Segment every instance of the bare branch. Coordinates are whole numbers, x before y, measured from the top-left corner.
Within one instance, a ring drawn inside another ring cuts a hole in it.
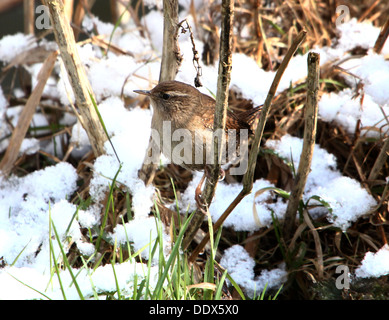
[[[288,239],[295,225],[295,219],[299,204],[302,197],[305,186],[310,170],[311,164],[315,143],[317,124],[318,102],[320,68],[319,64],[320,60],[320,55],[316,53],[310,52],[308,55],[308,68],[307,91],[307,98],[305,114],[304,142],[294,186],[290,196],[285,216],[283,231],[284,238]]]
[[[159,82],[171,80],[174,80],[181,62],[181,57],[179,53],[178,40],[177,42],[178,34],[178,0],[163,0],[164,22],[163,44],[162,53],[162,57]],[[150,135],[149,142],[145,158],[149,160],[148,163],[143,162],[142,166],[138,173],[138,177],[144,182],[146,186],[152,183],[156,172],[160,156],[160,154],[153,153],[152,150],[158,150],[154,148],[155,143]],[[155,121],[154,116],[152,121]]]
[[[272,100],[277,90],[278,85],[287,66],[293,55],[306,36],[306,31],[302,30],[292,44],[291,48],[289,49],[276,74],[262,109],[258,126],[255,133],[255,136],[249,156],[248,169],[243,178],[243,188],[241,191],[221,216],[215,223],[213,227],[213,231],[216,232],[221,226],[230,214],[245,196],[251,192],[253,185],[253,179],[260,142],[262,138],[267,116],[270,110]],[[193,262],[209,240],[210,236],[208,232],[202,241],[196,248],[190,257],[189,260]]]
[[[163,30],[163,40],[162,57],[160,73],[159,82],[170,80],[174,80],[181,62],[181,60],[176,58],[179,51],[178,46],[177,40],[178,18],[178,0],[164,0],[163,3],[164,25]]]
[[[35,19],[34,12],[35,8],[34,7],[34,2],[30,0],[24,0],[23,3],[24,24],[24,33],[27,34],[34,34],[34,25]]]
[[[385,140],[384,144],[377,158],[369,175],[368,180],[375,180],[380,172],[380,171],[387,162],[387,158],[389,153],[389,137],[386,137]]]
[[[385,25],[383,26],[377,39],[374,46],[374,51],[378,54],[380,54],[389,35],[389,17],[386,21]]]
[[[222,0],[222,16],[221,31],[220,54],[218,73],[218,78],[216,100],[214,123],[214,132],[220,128],[224,132],[226,121],[228,101],[228,93],[230,80],[230,76],[232,64],[232,41],[234,4],[234,0]],[[214,155],[215,163],[211,170],[209,178],[207,178],[203,193],[203,198],[207,206],[209,206],[215,193],[216,188],[220,173],[220,165],[219,160],[221,157],[222,150],[219,141],[215,138],[214,145]],[[204,218],[203,213],[198,209],[189,227],[185,238],[183,242],[183,247],[187,248],[194,237]]]
[[[100,122],[96,111],[92,103],[90,95],[93,93],[78,53],[73,32],[68,21],[65,16],[63,4],[61,0],[44,0],[45,5],[49,7],[51,20],[57,44],[58,44],[62,59],[66,68],[80,114],[84,128],[87,133],[95,156],[101,155],[105,153],[104,147],[104,143],[107,139],[102,126]]]

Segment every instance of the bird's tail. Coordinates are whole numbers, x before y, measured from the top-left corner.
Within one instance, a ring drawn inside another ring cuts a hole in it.
[[[261,106],[255,107],[248,110],[244,111],[239,114],[239,117],[246,122],[250,126],[250,130],[254,133],[256,129],[259,121],[259,116],[262,108],[262,104]]]

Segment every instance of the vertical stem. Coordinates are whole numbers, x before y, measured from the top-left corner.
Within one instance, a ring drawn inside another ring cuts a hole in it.
[[[24,0],[23,3],[24,24],[24,33],[27,34],[34,34],[34,1],[32,0]]]
[[[117,23],[120,18],[120,25],[122,25],[128,23],[131,17],[130,11],[129,8],[130,4],[130,0],[123,0],[119,1],[115,0],[110,0],[111,21],[115,24]]]
[[[73,13],[74,1],[72,0],[63,0],[64,7],[64,11],[67,19],[69,20],[67,21],[72,21]]]
[[[178,50],[176,38],[178,21],[178,0],[164,0],[163,3],[164,25],[163,28],[163,41],[162,56],[161,67],[160,71],[159,82],[170,80],[174,80],[178,69],[179,64],[176,57]]]
[[[91,100],[91,96],[93,92],[79,56],[76,45],[74,35],[69,22],[66,18],[63,4],[61,0],[44,0],[44,4],[49,7],[50,13],[50,18],[52,23],[55,36],[61,55],[64,64],[68,74],[69,81],[71,84],[82,121],[84,128],[87,133],[95,156],[101,155],[105,153],[104,144],[107,138]]]
[[[375,162],[371,171],[369,175],[368,180],[375,180],[379,174],[381,169],[387,163],[387,159],[389,152],[389,137],[386,137],[385,141]]]
[[[259,147],[262,137],[268,114],[270,110],[271,102],[277,90],[278,85],[287,66],[292,57],[301,43],[305,38],[307,32],[303,29],[299,34],[294,41],[285,56],[275,76],[262,109],[261,112],[259,123],[256,130],[253,144],[250,151],[248,163],[248,169],[243,178],[243,187],[241,191],[221,216],[214,224],[213,231],[216,232],[221,225],[222,225],[229,215],[246,195],[247,195],[251,192],[253,185],[254,174]],[[193,252],[189,259],[192,263],[196,259],[197,255],[202,251],[211,236],[207,233],[205,237]]]
[[[320,69],[319,65],[320,59],[320,55],[316,53],[310,52],[308,55],[308,68],[307,91],[307,97],[305,115],[304,142],[294,186],[290,196],[285,216],[283,231],[285,239],[289,238],[295,224],[295,219],[299,204],[302,197],[305,186],[310,169],[315,143],[317,124],[318,100],[319,85]]]
[[[234,5],[234,0],[222,0],[222,16],[221,31],[220,52],[217,89],[215,110],[214,123],[214,132],[221,130],[224,132],[226,120],[228,101],[228,93],[230,80],[230,76],[232,64],[232,40]],[[218,139],[216,138],[217,134],[215,134],[214,147],[214,165],[211,169],[209,178],[207,178],[203,193],[203,198],[208,207],[210,205],[215,192],[220,173],[220,163],[222,149],[222,145]],[[204,218],[203,213],[198,209],[190,224],[185,238],[183,242],[183,248],[186,249],[188,247],[202,223]]]
[[[264,129],[268,115],[270,110],[271,102],[277,91],[278,86],[283,74],[289,63],[294,54],[306,36],[307,31],[302,30],[293,42],[291,46],[285,56],[280,66],[277,71],[263,106],[261,111],[261,115],[259,121],[258,126],[255,133],[254,139],[249,156],[248,167],[247,171],[244,176],[243,181],[243,187],[247,195],[251,192],[253,185],[253,181],[254,173],[256,165],[256,160],[258,155],[260,143],[263,135]]]
[[[234,4],[234,0],[223,0],[221,11],[222,17],[221,30],[220,53],[218,72],[217,92],[216,97],[214,121],[214,125],[213,129],[215,133],[219,130],[224,133],[226,124],[229,89],[231,75],[232,61],[232,47]],[[220,173],[220,162],[223,146],[221,142],[214,136],[214,165],[211,171],[211,177],[210,181],[206,183],[206,189],[211,187],[213,188],[206,193],[206,203],[210,204],[214,194]]]
[[[95,2],[95,0],[79,0],[78,2],[74,13],[73,24],[75,26],[73,30],[74,30],[74,36],[77,41],[81,29],[81,25],[83,18],[84,20],[85,13],[85,9],[86,7],[89,11],[93,6]]]
[[[380,54],[389,35],[389,17],[386,21],[386,22],[382,28],[374,46],[374,51],[378,54]]]
[[[177,40],[178,20],[178,0],[164,0],[163,3],[164,21],[163,42],[161,66],[159,78],[159,82],[171,80],[174,80],[181,62]],[[155,143],[150,136],[148,147],[146,153],[145,160],[148,159],[148,163],[143,162],[142,166],[138,173],[138,177],[147,185],[151,184],[155,175],[160,156],[160,154],[155,154]],[[152,122],[157,121],[154,117],[156,116],[154,112]]]

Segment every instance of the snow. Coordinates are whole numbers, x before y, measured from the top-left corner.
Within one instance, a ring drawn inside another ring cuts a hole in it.
[[[337,48],[341,48],[344,52],[352,49],[358,46],[365,49],[369,49],[373,47],[381,29],[375,27],[369,22],[358,23],[356,18],[353,18],[347,23],[340,24],[337,28],[340,34],[340,36],[337,42]],[[384,55],[389,53],[389,47],[387,42],[382,52]]]
[[[3,270],[0,274],[0,283],[5,290],[0,290],[0,300],[46,299],[45,296],[55,300],[63,300],[63,295],[56,275],[52,275],[49,273],[43,274],[37,269],[25,267],[8,267],[5,273]],[[140,263],[128,261],[120,264],[102,266],[93,271],[84,268],[80,270],[72,269],[73,274],[77,276],[77,283],[81,289],[82,293],[85,298],[92,298],[94,293],[104,293],[112,291],[116,286],[115,275],[122,295],[131,297],[133,293],[134,278],[136,277],[139,284],[147,274]],[[80,298],[72,281],[71,274],[67,271],[60,274],[63,288],[65,292],[66,299],[72,300]],[[157,280],[157,267],[151,267],[149,278],[150,288],[155,287]],[[28,284],[31,288],[24,285]]]
[[[90,29],[95,25],[100,34],[105,34],[108,42],[113,30],[112,43],[126,51],[129,55],[117,55],[111,51],[104,55],[101,49],[90,43],[79,46],[79,52],[95,95],[99,109],[118,157],[109,142],[105,144],[106,154],[97,158],[93,166],[93,177],[90,183],[90,194],[94,202],[87,210],[80,210],[69,199],[77,189],[77,172],[69,163],[59,163],[21,177],[0,178],[0,256],[9,265],[0,269],[0,299],[32,299],[43,298],[40,294],[17,281],[13,277],[54,299],[63,299],[57,278],[51,278],[50,259],[50,238],[57,257],[60,252],[57,240],[63,243],[65,250],[69,249],[66,237],[70,237],[82,254],[89,256],[94,253],[94,247],[83,239],[80,228],[94,229],[100,222],[101,201],[105,196],[118,170],[117,182],[132,195],[132,212],[135,218],[124,225],[118,225],[109,236],[111,242],[126,245],[128,240],[147,260],[160,227],[163,233],[163,254],[167,257],[172,244],[164,225],[158,225],[153,217],[148,216],[153,205],[155,190],[153,186],[146,187],[136,175],[143,161],[150,133],[151,110],[124,106],[121,95],[136,97],[132,90],[151,88],[159,76],[160,53],[162,49],[162,13],[153,9],[141,21],[148,27],[151,41],[141,38],[133,23],[128,26],[131,32],[125,32],[125,25],[114,30],[112,24],[102,22],[97,18],[85,18],[83,26]],[[321,64],[333,61],[356,76],[341,74],[352,87],[336,93],[323,94],[319,104],[319,116],[323,121],[334,122],[350,134],[354,134],[357,122],[361,121],[361,133],[371,137],[378,137],[387,132],[388,126],[383,114],[389,114],[389,61],[384,58],[389,52],[388,42],[379,56],[371,51],[380,30],[367,23],[358,23],[353,19],[339,26],[339,37],[333,47],[313,49],[321,55]],[[376,203],[373,197],[356,181],[343,175],[336,167],[336,158],[316,144],[303,201],[312,201],[311,196],[318,196],[328,203],[332,210],[322,207],[309,212],[315,218],[325,215],[330,223],[344,231],[357,219],[367,214]],[[251,232],[271,226],[273,213],[282,220],[288,202],[272,193],[273,184],[263,179],[254,182],[253,193],[244,198],[224,224],[225,228]],[[284,266],[254,274],[255,262],[241,246],[237,245],[225,250],[221,263],[250,297],[260,294],[267,282],[268,287],[279,288],[287,276]],[[256,105],[263,103],[275,73],[262,70],[251,58],[239,53],[234,53],[231,86]],[[117,290],[111,265],[107,265],[93,270],[81,269],[72,271],[79,274],[77,280],[85,296],[92,297],[95,290],[100,292]],[[18,33],[0,38],[0,60],[7,64],[18,54],[37,46],[35,38]],[[360,277],[387,275],[389,269],[388,246],[384,247],[376,253],[367,253],[356,273]],[[286,135],[276,141],[267,141],[266,146],[298,167],[302,144],[302,139]],[[220,182],[210,210],[213,221],[217,220],[241,189],[243,185]],[[58,62],[55,67],[59,79],[51,76],[44,92],[59,99],[65,105],[74,100],[62,63]],[[11,129],[6,125],[5,116],[16,126],[22,105],[10,108],[0,87],[0,151],[7,149]],[[144,277],[143,264],[128,261],[114,266],[123,294],[131,295],[134,276]],[[292,59],[278,88],[278,93],[306,77],[306,56],[297,56]],[[180,35],[180,48],[184,59],[176,80],[192,83],[195,72],[192,60],[192,47],[187,35]],[[90,148],[86,133],[74,117],[69,115],[63,119],[64,124],[74,123],[70,142],[75,145],[72,156],[82,157]],[[202,93],[216,93],[217,66],[203,66]],[[193,208],[193,194],[201,175],[195,173],[179,203],[181,209]],[[53,154],[54,143],[45,146],[30,137],[23,142],[21,152],[32,154],[41,148]],[[67,270],[60,273],[68,299],[79,299],[74,286],[69,287],[72,278]],[[369,51],[365,57],[350,59],[346,51],[360,45]],[[35,126],[48,126],[47,120],[41,113],[35,113],[33,121]],[[34,86],[41,64],[36,64],[28,67]],[[56,239],[50,231],[50,218],[57,229],[60,239]],[[158,271],[153,266],[150,277],[152,287]],[[195,37],[196,49],[201,52],[204,44]],[[196,10],[200,10],[204,2],[194,1]],[[363,95],[363,104],[360,97],[353,99],[356,94]],[[157,264],[158,253],[152,262]]]
[[[387,84],[389,80],[389,63],[382,54],[378,55],[370,50],[367,55],[359,59],[351,59],[341,64],[341,67],[351,72],[354,75],[347,75],[345,78],[347,82],[352,85],[359,79],[355,79],[355,76],[359,77],[362,81],[363,85],[363,92],[370,96],[373,101],[378,104],[383,106],[388,104],[389,97],[389,93],[387,89]]]
[[[353,95],[353,91],[350,89],[346,89],[338,93],[324,94],[319,103],[319,117],[326,122],[333,122],[341,126],[350,134],[354,134],[357,127],[358,120],[360,120],[360,126],[361,134],[370,137],[379,137],[388,130],[388,125],[385,120],[383,114],[389,112],[389,105],[381,106],[374,102],[371,96],[367,94],[364,95],[363,105],[362,106],[359,99],[350,99]]]
[[[75,170],[69,163],[61,163],[32,173],[22,178],[12,177],[7,180],[0,178],[0,219],[2,222],[0,225],[0,256],[4,257],[8,263],[12,263],[20,252],[21,253],[14,266],[26,266],[32,263],[36,268],[40,267],[40,261],[42,256],[47,254],[46,250],[41,250],[37,255],[38,247],[48,245],[48,237],[50,205],[53,208],[56,204],[62,201],[76,190],[76,185],[77,175]],[[71,206],[71,210],[63,210],[61,218],[69,223],[75,210]],[[58,221],[62,227],[64,220]]]
[[[21,145],[19,152],[21,154],[28,154],[26,155],[34,154],[39,151],[40,147],[39,140],[38,140],[34,138],[27,138],[25,139],[24,139]]]
[[[389,248],[388,244],[386,244],[375,253],[369,252],[366,253],[364,258],[361,263],[361,264],[355,271],[355,275],[360,278],[378,277],[383,276],[389,274]]]
[[[388,131],[389,127],[384,115],[389,113],[389,90],[387,90],[387,84],[389,81],[389,62],[384,60],[383,56],[370,53],[367,56],[357,60],[351,60],[344,63],[341,66],[354,74],[357,78],[350,76],[346,76],[347,82],[355,88],[352,89],[348,88],[338,93],[334,93],[324,94],[319,103],[319,115],[322,120],[329,122],[333,121],[339,125],[343,126],[348,133],[353,134],[357,127],[357,121],[360,120],[360,124],[361,134],[370,137],[379,137]],[[358,91],[355,87],[359,81],[363,82],[363,89]],[[361,103],[361,97],[353,98],[356,94],[363,95],[363,103]]]
[[[0,134],[3,139],[0,142],[0,152],[3,152],[7,147],[9,143],[11,131],[10,124],[4,119],[8,118],[13,127],[16,127],[19,116],[23,109],[21,105],[8,108],[0,109]],[[48,122],[44,115],[38,113],[34,113],[31,125],[32,128],[44,127],[48,127]],[[21,153],[24,153],[24,151],[29,152],[29,150],[36,150],[36,148],[39,148],[39,142],[35,139],[31,138],[22,143]],[[40,133],[50,133],[50,130],[44,129],[46,130],[39,130]]]
[[[134,242],[134,252],[141,251],[142,257],[148,260],[149,258],[149,253],[153,248],[153,244],[158,235],[157,225],[155,220],[153,217],[141,219],[137,218],[123,225],[117,225],[110,237],[116,240],[118,244],[125,245],[127,241]],[[170,236],[166,233],[164,225],[161,225],[163,237],[163,251],[166,256],[169,252],[171,245]],[[156,264],[159,260],[159,249],[157,249],[152,261]]]
[[[309,212],[316,217],[326,214],[328,219],[336,227],[340,228],[345,232],[351,223],[368,212],[376,203],[373,197],[356,181],[348,177],[344,177],[336,168],[336,160],[334,156],[316,144],[314,150],[311,166],[311,171],[308,176],[303,197],[304,202],[308,201],[312,196],[319,196],[330,205],[332,212],[330,212],[325,208],[317,208]],[[297,171],[300,156],[303,144],[303,140],[286,134],[279,140],[268,140],[265,145],[274,150],[280,156],[293,163],[294,168]],[[316,200],[312,200],[311,204],[316,203],[318,204]]]
[[[258,230],[264,226],[270,226],[272,221],[271,213],[274,213],[277,218],[282,218],[286,209],[286,203],[280,198],[274,200],[270,191],[264,192],[255,198],[255,193],[265,188],[274,188],[274,185],[263,179],[259,179],[253,183],[253,192],[242,200],[228,217],[224,223],[224,227],[231,228],[237,231],[248,231],[250,232]],[[211,217],[214,222],[218,220],[227,207],[236,197],[242,189],[242,185],[237,183],[233,184],[227,184],[224,182],[220,182],[217,187],[214,199],[210,208]],[[182,196],[182,207],[185,208],[189,206],[190,210],[194,210],[196,207],[193,195],[203,173],[196,173],[195,177],[190,183]],[[258,216],[256,217],[253,208],[254,202],[255,204]]]
[[[0,117],[2,117],[3,114],[8,104],[4,96],[3,90],[0,86]],[[1,118],[0,119],[1,121]]]
[[[122,167],[117,179],[121,183],[129,188],[133,197],[133,204],[139,216],[147,216],[150,208],[153,205],[152,198],[154,191],[153,186],[145,187],[142,181],[138,179],[137,174],[145,155],[150,134],[151,111],[137,108],[130,111],[126,110],[122,101],[116,97],[112,97],[100,104],[99,110],[109,134],[111,137],[111,141],[119,157]],[[105,145],[107,154],[98,158],[94,164],[94,169],[96,173],[93,178],[90,191],[92,198],[98,202],[104,198],[104,193],[108,190],[110,181],[119,169],[119,162],[108,140]],[[135,137],[130,140],[129,137]]]
[[[272,270],[263,270],[259,276],[255,277],[254,271],[255,261],[241,245],[234,245],[227,249],[226,249],[220,263],[228,272],[230,275],[239,286],[245,289],[247,295],[251,298],[255,296],[258,297],[265,288],[278,290],[282,284],[287,280],[287,273],[284,265]]]
[[[6,63],[8,63],[19,54],[23,52],[27,51],[35,47],[36,47],[36,40],[34,36],[30,35],[26,35],[21,33],[16,33],[18,34],[4,36],[0,41],[0,60]]]

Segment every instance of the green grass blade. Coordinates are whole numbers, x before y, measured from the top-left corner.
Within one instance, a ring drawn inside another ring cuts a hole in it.
[[[116,22],[114,27],[110,35],[110,36],[106,53],[107,56],[112,42],[112,40],[113,36],[117,28],[118,28],[121,21],[124,15],[128,9],[131,4],[131,0],[126,7],[125,9],[120,16]]]
[[[84,297],[79,287],[75,277],[73,273],[65,252],[62,245],[61,241],[53,221],[51,221],[52,227],[54,232],[59,246],[63,257],[63,260],[65,264],[68,269],[70,275],[74,284],[78,294],[81,300],[84,300]]]
[[[232,286],[233,286],[240,296],[242,300],[246,300],[246,298],[243,292],[239,286],[231,276],[227,273],[227,276],[226,274],[227,279],[231,282]]]
[[[90,282],[93,293],[95,300],[98,300],[99,298],[96,290],[96,286],[94,285],[90,271],[90,269],[87,264],[88,263],[81,255],[80,257],[83,263],[83,266],[87,272]]]
[[[280,286],[280,287],[274,296],[274,297],[271,298],[271,300],[276,300],[278,296],[282,290],[283,289],[283,285]]]
[[[152,298],[155,299],[157,293],[161,291],[163,284],[167,276],[169,269],[172,264],[175,257],[179,252],[182,240],[189,223],[191,220],[193,216],[196,211],[195,210],[185,222],[182,227],[178,236],[176,242],[173,247],[172,251],[164,269],[163,273],[161,277],[159,277],[156,287],[153,294]]]
[[[219,282],[219,284],[216,290],[214,300],[221,300],[221,296],[224,283],[227,276],[227,270],[225,270]]]
[[[105,227],[107,222],[109,209],[112,201],[113,193],[116,184],[116,180],[121,170],[122,166],[122,164],[120,164],[118,169],[112,181],[112,183],[110,187],[110,191],[108,196],[108,200],[105,209],[105,211],[102,224],[100,228],[100,232],[98,237],[96,241],[95,250],[97,252],[98,252],[100,248],[101,242],[104,232]]]
[[[133,261],[133,257],[131,253],[131,246],[127,232],[127,229],[125,227],[125,223],[123,215],[121,218],[122,220],[122,226],[123,224],[126,239],[126,243],[129,257],[128,260],[132,262]]]
[[[20,256],[26,248],[31,241],[31,238],[29,241],[23,248],[16,257],[13,261],[10,266],[11,266],[11,267],[15,265],[15,264],[19,258]]]
[[[65,233],[67,235],[73,222],[79,211],[79,206],[78,206],[70,221],[66,230]]]
[[[95,100],[94,99],[94,98],[90,91],[89,94],[89,95],[96,112],[98,116],[100,122],[107,137],[107,138],[111,145],[115,155],[119,163],[121,164],[121,162],[118,156],[110,138],[108,134],[108,132],[105,125],[101,115],[99,111]]]
[[[259,298],[259,300],[264,300],[265,296],[266,289],[267,289],[268,284],[266,281],[265,287],[263,289]]]
[[[115,268],[113,260],[111,263],[113,271],[115,282],[117,292],[118,296],[118,300],[121,300],[121,292],[119,284],[116,273]]]
[[[51,235],[52,235],[52,227],[51,210],[51,206],[49,202],[49,243],[50,253],[52,257],[52,259],[50,259],[50,270],[52,270],[52,266],[51,264],[53,261],[55,272],[57,276],[61,291],[64,300],[67,300],[64,288],[62,282],[59,267],[58,269],[57,259],[55,255],[54,248]],[[52,271],[51,274],[50,279],[46,288],[46,291],[51,281],[53,276]]]
[[[57,275],[58,280],[63,298],[65,299],[63,300],[67,300],[64,288],[62,282],[60,274],[60,270],[59,270],[55,255],[53,246],[52,241],[50,236],[50,251],[51,253],[54,266],[55,272]],[[51,279],[50,280],[51,282]]]
[[[43,293],[36,289],[23,282],[15,277],[11,274],[7,272],[7,274],[20,283],[25,286],[36,292],[44,297],[49,300],[53,300],[52,299]]]

